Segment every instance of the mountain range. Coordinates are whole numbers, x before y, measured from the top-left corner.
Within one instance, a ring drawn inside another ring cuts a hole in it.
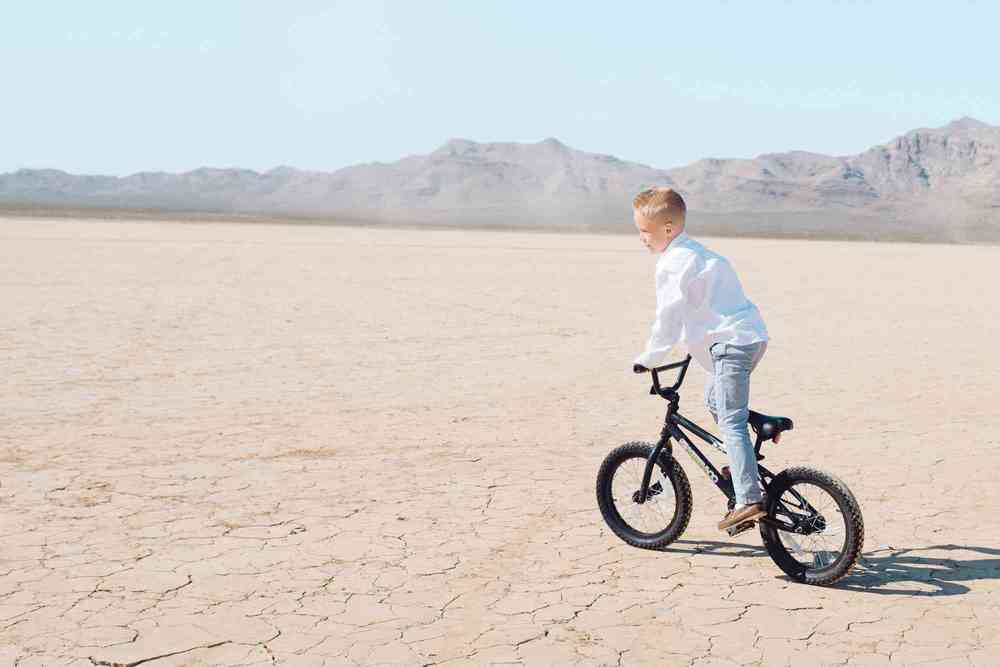
[[[815,237],[971,241],[1000,241],[1000,127],[964,117],[942,127],[917,129],[856,155],[832,156],[800,151],[766,154],[750,159],[704,159],[679,168],[660,169],[610,156],[576,150],[551,137],[537,143],[480,143],[454,138],[430,154],[407,157],[392,163],[365,163],[330,172],[304,171],[284,166],[261,173],[249,170],[204,168],[184,173],[144,172],[122,177],[71,174],[53,169],[25,169],[0,175],[0,203],[14,206],[131,209],[339,219],[344,221],[522,226],[569,225],[631,229],[630,198],[650,185],[669,185],[684,194],[692,222],[708,233]]]

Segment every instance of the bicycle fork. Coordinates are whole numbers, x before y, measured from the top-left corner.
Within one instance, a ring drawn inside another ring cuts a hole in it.
[[[648,499],[649,485],[653,469],[661,454],[665,449],[669,457],[673,456],[672,445],[670,441],[671,433],[671,426],[669,420],[670,413],[668,410],[668,415],[665,421],[659,438],[646,462],[644,469],[641,486],[638,494],[637,501],[640,505]]]

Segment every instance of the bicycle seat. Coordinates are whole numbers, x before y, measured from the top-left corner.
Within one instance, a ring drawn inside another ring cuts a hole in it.
[[[786,417],[769,416],[750,410],[748,417],[748,422],[756,433],[766,440],[771,439],[781,432],[793,429],[793,421]]]

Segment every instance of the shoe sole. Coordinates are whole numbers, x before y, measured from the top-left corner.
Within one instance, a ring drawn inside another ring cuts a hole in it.
[[[733,537],[753,528],[757,523],[751,520],[726,529],[725,531],[729,537]]]
[[[755,513],[739,519],[726,525],[719,525],[719,530],[726,531],[731,528],[747,522],[754,521],[763,516],[766,516],[767,512],[763,510],[761,510]]]

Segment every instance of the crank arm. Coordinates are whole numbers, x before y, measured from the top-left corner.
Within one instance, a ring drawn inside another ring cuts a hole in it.
[[[766,516],[757,519],[758,523],[765,525],[790,533],[796,534],[796,528],[773,518]]]

